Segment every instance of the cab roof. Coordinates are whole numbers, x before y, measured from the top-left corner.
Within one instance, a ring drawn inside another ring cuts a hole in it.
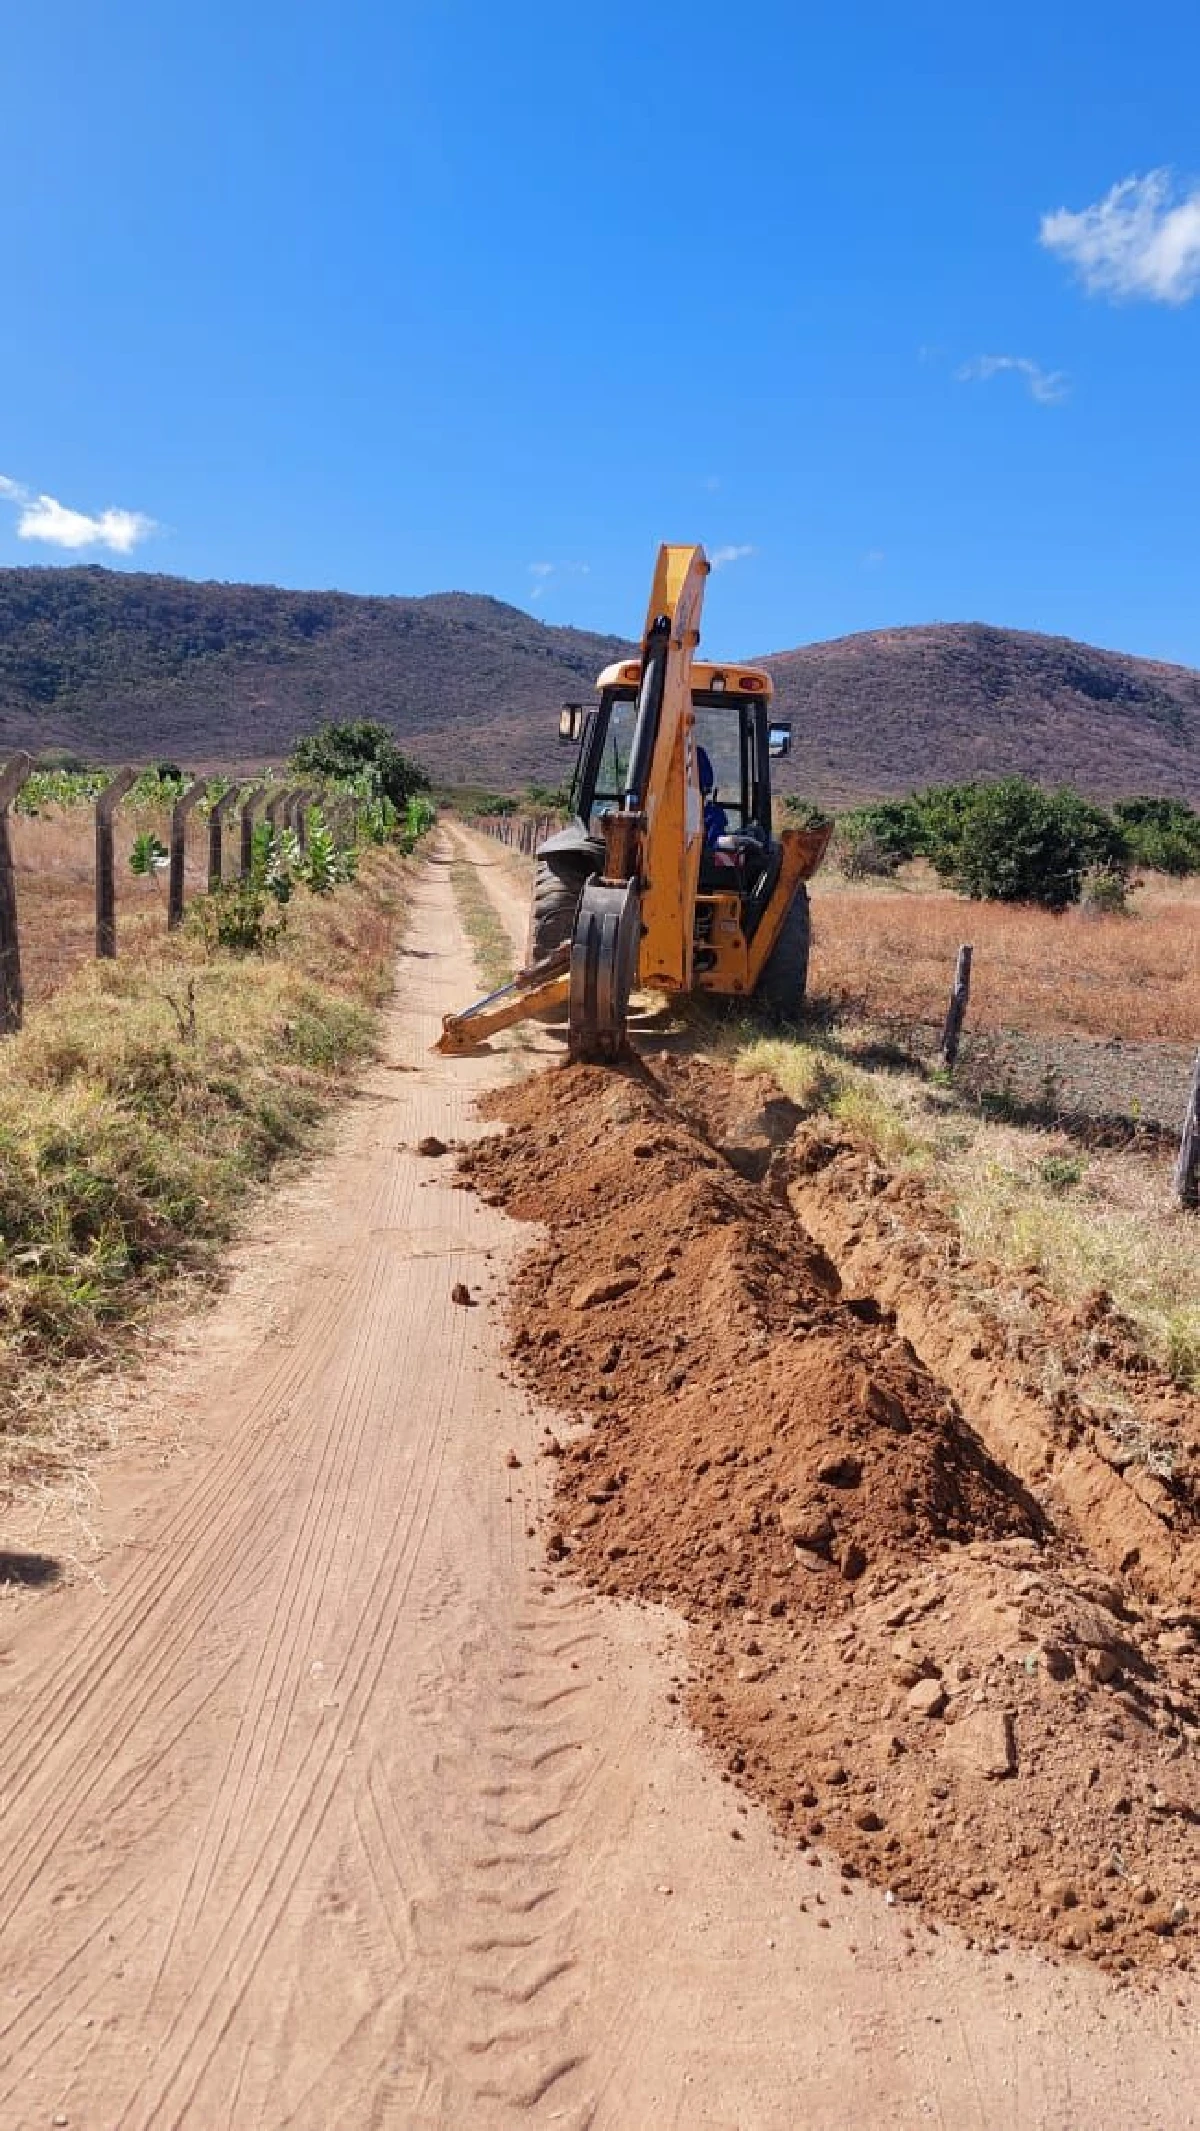
[[[773,685],[770,677],[764,670],[745,664],[719,664],[694,660],[691,669],[693,690],[711,691],[715,680],[730,694],[747,694],[768,699],[773,695]],[[636,685],[641,677],[641,659],[630,659],[609,664],[599,675],[595,685],[598,690],[625,685]]]

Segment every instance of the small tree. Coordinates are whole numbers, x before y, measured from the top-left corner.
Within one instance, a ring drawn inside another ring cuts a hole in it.
[[[1135,864],[1181,877],[1200,871],[1200,815],[1183,802],[1161,797],[1143,796],[1115,803],[1113,813],[1124,832]]]
[[[554,786],[531,780],[526,787],[527,802],[532,807],[548,811],[566,813],[570,800],[571,787],[569,779]]]
[[[296,775],[356,784],[365,779],[369,788],[403,812],[410,798],[429,789],[430,779],[422,767],[401,752],[390,729],[377,721],[361,720],[340,722],[331,721],[294,743],[289,764]]]
[[[879,802],[856,809],[840,819],[839,828],[852,842],[869,839],[871,844],[894,862],[889,871],[923,853],[925,846],[921,803],[915,799]]]
[[[947,788],[923,796],[930,855],[939,874],[974,898],[1034,903],[1056,911],[1078,901],[1084,879],[1091,868],[1122,875],[1128,868],[1129,852],[1124,834],[1111,815],[1069,790],[1049,794],[1023,778],[1013,777],[988,785]]]

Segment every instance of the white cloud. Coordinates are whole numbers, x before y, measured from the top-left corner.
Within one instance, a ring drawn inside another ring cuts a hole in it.
[[[872,568],[880,566],[886,560],[886,551],[876,547],[866,550],[862,557],[863,566]]]
[[[1063,208],[1042,217],[1039,234],[1041,244],[1073,267],[1089,293],[1107,295],[1115,299],[1142,299],[1177,305],[1187,302],[1200,291],[1200,186],[1179,198],[1171,170],[1161,167],[1142,177],[1132,176],[1114,185],[1102,200],[1075,213]]]
[[[21,483],[0,474],[0,497],[18,506],[17,534],[20,539],[40,542],[73,551],[97,546],[122,555],[130,552],[158,529],[155,521],[144,513],[111,507],[93,515],[69,507],[47,494],[31,494]]]
[[[1017,375],[1024,381],[1032,398],[1042,405],[1060,404],[1069,395],[1070,381],[1065,372],[1048,370],[1030,358],[1006,355],[983,355],[961,366],[954,374],[958,382],[979,381],[986,382],[999,375],[1010,373]]]
[[[716,571],[756,553],[756,548],[750,544],[734,545],[730,544],[719,547],[713,551],[709,557],[712,569]]]
[[[551,578],[558,576],[581,576],[590,574],[590,565],[585,562],[568,561],[564,562],[540,561],[527,564],[528,573],[536,580],[530,596],[531,604],[540,600],[548,585]]]

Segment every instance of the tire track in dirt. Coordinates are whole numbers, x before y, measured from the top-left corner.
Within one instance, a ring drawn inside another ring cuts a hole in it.
[[[594,2098],[589,2089],[585,2010],[587,1978],[572,1867],[581,1831],[583,1727],[573,1721],[576,1704],[588,1697],[588,1683],[570,1674],[582,1661],[562,1650],[560,1607],[550,1600],[525,1606],[500,1628],[486,1673],[493,1684],[484,1705],[465,1718],[469,1757],[469,1826],[459,1831],[461,1866],[460,1900],[441,1956],[460,1980],[457,2003],[440,2011],[461,2033],[466,2064],[462,2121],[522,2121],[553,2105],[554,2121],[583,2127],[594,2119]],[[570,1636],[571,1649],[586,1649],[589,1637]]]
[[[407,1175],[386,1174],[366,1209],[368,1255],[350,1312],[339,1294],[306,1322],[299,1345],[245,1420],[278,1419],[281,1390],[291,1408],[322,1410],[285,1449],[273,1425],[261,1445],[231,1437],[222,1458],[157,1535],[157,1550],[119,1579],[101,1640],[89,1634],[59,1660],[54,1720],[10,1801],[10,1828],[25,1835],[30,1872],[8,1877],[11,1928],[39,1891],[34,1861],[71,1845],[82,1814],[103,1815],[119,1787],[110,1775],[134,1742],[160,1759],[206,1714],[221,1680],[211,1663],[196,1667],[196,1639],[215,1588],[230,1594],[228,1644],[253,1619],[257,1633],[242,1652],[237,1711],[209,1773],[205,1815],[169,1903],[164,1903],[143,2017],[157,2028],[153,2067],[137,2072],[116,2123],[189,2121],[223,2087],[235,2108],[251,2102],[259,2075],[252,2043],[230,2047],[240,2010],[305,1879],[360,1882],[360,1901],[330,1895],[332,1911],[353,1907],[353,1933],[377,1998],[365,2025],[397,1998],[395,1976],[411,1959],[420,1892],[438,1883],[424,1843],[416,1873],[397,1833],[397,1755],[373,1752],[363,1795],[339,1814],[339,1779],[370,1715],[434,1520],[452,1405],[436,1387],[461,1371],[468,1327],[458,1312],[438,1327],[435,1364],[427,1329],[438,1321],[447,1252],[480,1262],[470,1205],[450,1196],[451,1231],[416,1219],[418,1178],[410,1162]],[[5,2043],[28,2074],[39,2040],[54,2054],[76,2009],[63,1994],[75,1956],[36,1986]],[[478,1827],[480,1843],[499,1842],[497,1873],[508,1900],[514,1875],[544,1872],[534,1826],[508,1825]],[[397,1383],[431,1386],[385,1500],[378,1468],[395,1438]],[[345,1647],[320,1681],[334,1720],[324,1728],[304,1722],[311,1654],[341,1636]],[[438,1566],[427,1575],[419,1610],[427,1626],[462,1609],[461,1582]],[[426,1664],[408,1706],[444,1731],[444,1671]],[[513,2005],[542,2003],[572,1963],[565,1956],[518,1980]],[[551,1720],[531,1709],[518,1666],[502,1719],[528,1731]],[[554,2082],[540,2063],[520,2088],[529,2103]],[[81,1698],[91,1719],[86,1754],[74,1753]],[[486,2057],[515,2043],[490,2033],[472,2038]],[[418,1058],[447,998],[421,1016]],[[272,1558],[267,1572],[253,1542],[265,1519]],[[162,1732],[162,1715],[184,1704],[184,1731]],[[117,1912],[97,1916],[90,1937],[106,1938]],[[503,1518],[504,1555],[513,1556],[515,1520]],[[335,1359],[313,1375],[316,1356],[332,1344]],[[480,2091],[500,2093],[494,2073],[486,2066]],[[543,1691],[569,1695],[570,1679]]]

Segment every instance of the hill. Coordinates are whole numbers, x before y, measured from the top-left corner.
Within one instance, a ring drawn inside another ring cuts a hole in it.
[[[101,762],[168,757],[196,766],[279,761],[297,733],[331,716],[378,716],[441,778],[516,788],[532,777],[558,779],[564,766],[555,741],[557,704],[587,694],[598,669],[627,648],[620,639],[546,624],[493,598],[459,593],[392,599],[219,583],[74,567],[0,570],[0,748],[64,749]],[[1149,789],[1194,799],[1200,796],[1200,673],[1054,638],[974,624],[952,624],[865,633],[766,656],[782,710],[795,720],[795,746],[786,781],[825,803],[902,792],[920,783],[1017,770],[1105,797]]]
[[[904,793],[918,784],[1020,772],[1050,784],[1069,783],[1099,799],[1151,791],[1194,800],[1200,793],[1200,672],[1107,651],[1066,639],[975,624],[950,624],[857,634],[764,658],[776,684],[778,708],[795,720],[794,779],[823,801]]]
[[[598,669],[626,648],[618,639],[543,624],[519,610],[487,597],[452,593],[420,598],[382,598],[186,580],[88,567],[0,570],[0,748],[67,749],[100,761],[165,757],[196,765],[281,760],[297,734],[330,717],[374,716],[389,723],[406,746],[418,733],[436,772],[521,781],[549,759],[560,774],[555,738],[557,704],[589,689]],[[524,746],[514,731],[497,762],[488,736],[496,719],[509,723],[525,724]]]

